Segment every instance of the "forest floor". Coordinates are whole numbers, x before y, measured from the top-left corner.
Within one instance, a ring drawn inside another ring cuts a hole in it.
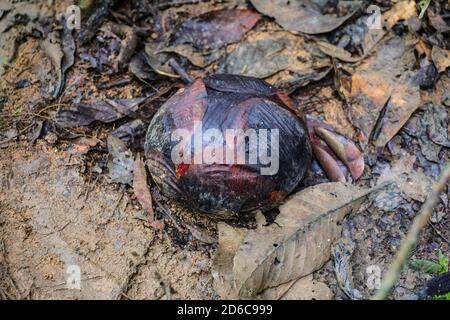
[[[165,225],[156,228],[138,202],[131,183],[115,181],[109,165],[111,154],[108,137],[119,129],[126,133],[119,136],[132,156],[141,153],[146,128],[156,110],[184,84],[166,60],[175,56],[190,76],[199,77],[218,72],[235,73],[262,78],[287,92],[301,113],[316,116],[356,143],[363,152],[365,172],[354,184],[360,187],[372,187],[386,180],[394,180],[395,186],[368,197],[359,210],[343,221],[342,240],[348,250],[352,290],[348,291],[338,282],[333,257],[312,273],[312,280],[327,286],[323,293],[305,295],[300,298],[349,299],[353,289],[366,299],[374,294],[373,277],[386,272],[413,220],[450,157],[450,50],[448,20],[450,5],[447,1],[432,1],[424,17],[419,20],[420,7],[413,1],[403,8],[398,7],[402,1],[373,1],[388,22],[383,35],[373,43],[367,41],[367,1],[361,1],[361,8],[344,22],[328,21],[325,15],[344,16],[337,1],[312,1],[332,27],[320,19],[317,26],[299,25],[280,16],[268,17],[267,1],[214,1],[183,2],[134,0],[107,7],[109,13],[88,42],[81,44],[79,30],[62,40],[62,50],[49,49],[41,43],[53,32],[60,16],[73,1],[66,0],[50,6],[36,1],[17,2],[7,1],[0,6],[0,146],[0,298],[41,299],[219,299],[220,295],[214,288],[213,259],[217,250],[217,220],[188,210],[161,196],[153,183],[151,189],[156,219]],[[216,46],[224,31],[219,28],[205,35],[203,44],[195,44],[196,29],[181,33],[179,24],[209,11],[237,8],[261,13],[256,23],[243,32],[232,30],[240,37]],[[409,260],[437,261],[439,252],[450,257],[450,191],[448,187]],[[391,299],[417,299],[419,292],[432,274],[406,266],[391,295]],[[329,181],[318,162],[314,162],[300,188]],[[81,273],[81,289],[75,291],[67,287],[71,266],[78,266]],[[102,110],[105,99],[120,101],[128,112]],[[60,69],[64,75],[63,88],[57,96],[52,95],[58,86]],[[63,64],[56,67],[51,54],[64,56]],[[119,51],[129,44],[132,52],[123,51],[128,58],[121,57]],[[87,112],[80,108],[82,104],[95,107]],[[133,44],[129,31],[140,40]],[[75,42],[76,50],[70,50],[70,40]],[[73,60],[65,71],[64,61]],[[9,18],[16,10],[18,14],[14,20]],[[163,57],[157,52],[167,50]]]

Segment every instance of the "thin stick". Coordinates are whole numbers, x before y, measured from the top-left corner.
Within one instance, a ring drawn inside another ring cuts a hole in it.
[[[450,164],[447,164],[443,171],[439,180],[433,187],[432,190],[428,196],[419,213],[414,220],[412,225],[408,233],[404,239],[397,254],[386,275],[383,280],[380,288],[376,294],[371,298],[374,300],[382,300],[386,298],[397,280],[403,267],[407,260],[411,251],[415,246],[420,232],[427,224],[432,214],[434,207],[438,204],[440,200],[439,196],[446,186],[450,179]]]
[[[179,75],[182,80],[186,83],[190,83],[194,80],[193,79],[178,63],[174,58],[170,58],[168,63],[175,73]]]

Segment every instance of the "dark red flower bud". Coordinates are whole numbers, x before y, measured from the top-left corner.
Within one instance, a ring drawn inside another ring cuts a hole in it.
[[[214,75],[202,79],[198,79],[171,97],[159,110],[150,123],[146,137],[145,150],[150,173],[163,194],[193,209],[207,213],[234,212],[250,211],[256,209],[266,210],[276,206],[296,187],[303,177],[311,161],[311,148],[303,122],[292,111],[293,103],[285,94],[261,80],[255,78],[232,75]]]

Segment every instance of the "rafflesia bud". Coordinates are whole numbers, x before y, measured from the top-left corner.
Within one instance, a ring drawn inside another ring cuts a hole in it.
[[[154,181],[164,195],[179,202],[192,209],[207,213],[240,212],[250,211],[256,209],[267,210],[276,206],[296,187],[303,177],[311,161],[311,148],[303,122],[293,113],[293,103],[284,93],[260,79],[233,75],[221,74],[196,80],[170,98],[158,111],[150,123],[146,137],[145,148],[149,170]]]

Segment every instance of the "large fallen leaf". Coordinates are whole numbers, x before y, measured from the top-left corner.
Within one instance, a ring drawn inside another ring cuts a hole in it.
[[[174,44],[184,44],[189,43],[198,49],[202,50],[219,48],[227,44],[239,41],[245,33],[247,33],[257,22],[260,18],[259,14],[251,10],[231,9],[224,9],[205,13],[197,17],[191,18],[182,23],[175,33],[173,41]]]
[[[269,83],[279,86],[282,82],[286,84],[299,82],[300,78],[308,78],[313,82],[317,77],[319,80],[325,76],[320,74],[320,69],[331,67],[331,62],[329,58],[323,57],[311,42],[285,31],[280,31],[276,32],[252,32],[245,41],[241,43],[233,50],[220,67],[219,73],[227,73],[266,78]]]
[[[408,70],[412,70],[416,63],[414,49],[415,39],[407,36],[403,38],[397,37],[384,41],[375,54],[366,60],[358,67],[350,79],[345,76],[340,77],[340,91],[345,97],[349,106],[348,115],[353,125],[361,130],[360,142],[363,147],[367,146],[369,139],[373,136],[373,131],[379,119],[383,115],[387,116],[382,135],[378,144],[383,146],[393,137],[416,108],[420,98],[416,89],[414,82],[409,80],[409,75],[404,74]],[[386,109],[386,114],[382,112],[392,94],[394,94],[391,106]]]
[[[266,227],[260,227],[255,230],[235,229],[219,223],[219,245],[218,252],[213,262],[215,286],[222,298],[254,297],[266,289],[281,285],[309,274],[321,267],[330,257],[332,243],[340,237],[342,229],[340,223],[347,214],[357,211],[364,198],[376,189],[362,190],[355,186],[340,182],[317,185],[303,190],[293,195],[279,208],[280,212],[274,224]]]
[[[129,115],[133,115],[137,111],[139,106],[146,98],[136,98],[132,99],[127,99],[109,100],[101,101],[91,104],[80,103],[67,108],[61,108],[56,115],[56,122],[60,127],[69,128],[82,126],[86,126],[95,121],[99,121],[105,123],[109,123]]]
[[[270,288],[264,291],[259,297],[264,300],[331,300],[333,294],[326,284],[322,282],[317,281],[313,279],[313,275],[312,274],[279,286],[275,288]]]
[[[279,38],[269,38],[267,39],[263,39],[252,42],[247,42],[242,44],[233,51],[225,61],[225,66],[226,73],[237,74],[261,78],[265,78],[281,70],[286,69],[289,65],[289,56],[287,52],[283,52],[288,43],[287,39]]]
[[[416,159],[415,155],[403,154],[400,159],[394,161],[382,171],[380,176],[377,181],[378,184],[388,181],[393,181],[396,186],[396,191],[399,192],[402,197],[408,200],[413,199],[417,201],[424,202],[431,189],[432,181],[430,177],[426,176],[420,168],[416,170],[414,168],[414,163]]]
[[[273,0],[251,0],[251,2],[258,11],[268,16],[275,18],[276,22],[288,31],[296,33],[300,32],[310,34],[317,34],[329,32],[337,28],[353,15],[356,11],[356,10],[340,17],[333,15],[323,15],[320,10],[320,9],[314,2],[309,0],[299,1]]]

